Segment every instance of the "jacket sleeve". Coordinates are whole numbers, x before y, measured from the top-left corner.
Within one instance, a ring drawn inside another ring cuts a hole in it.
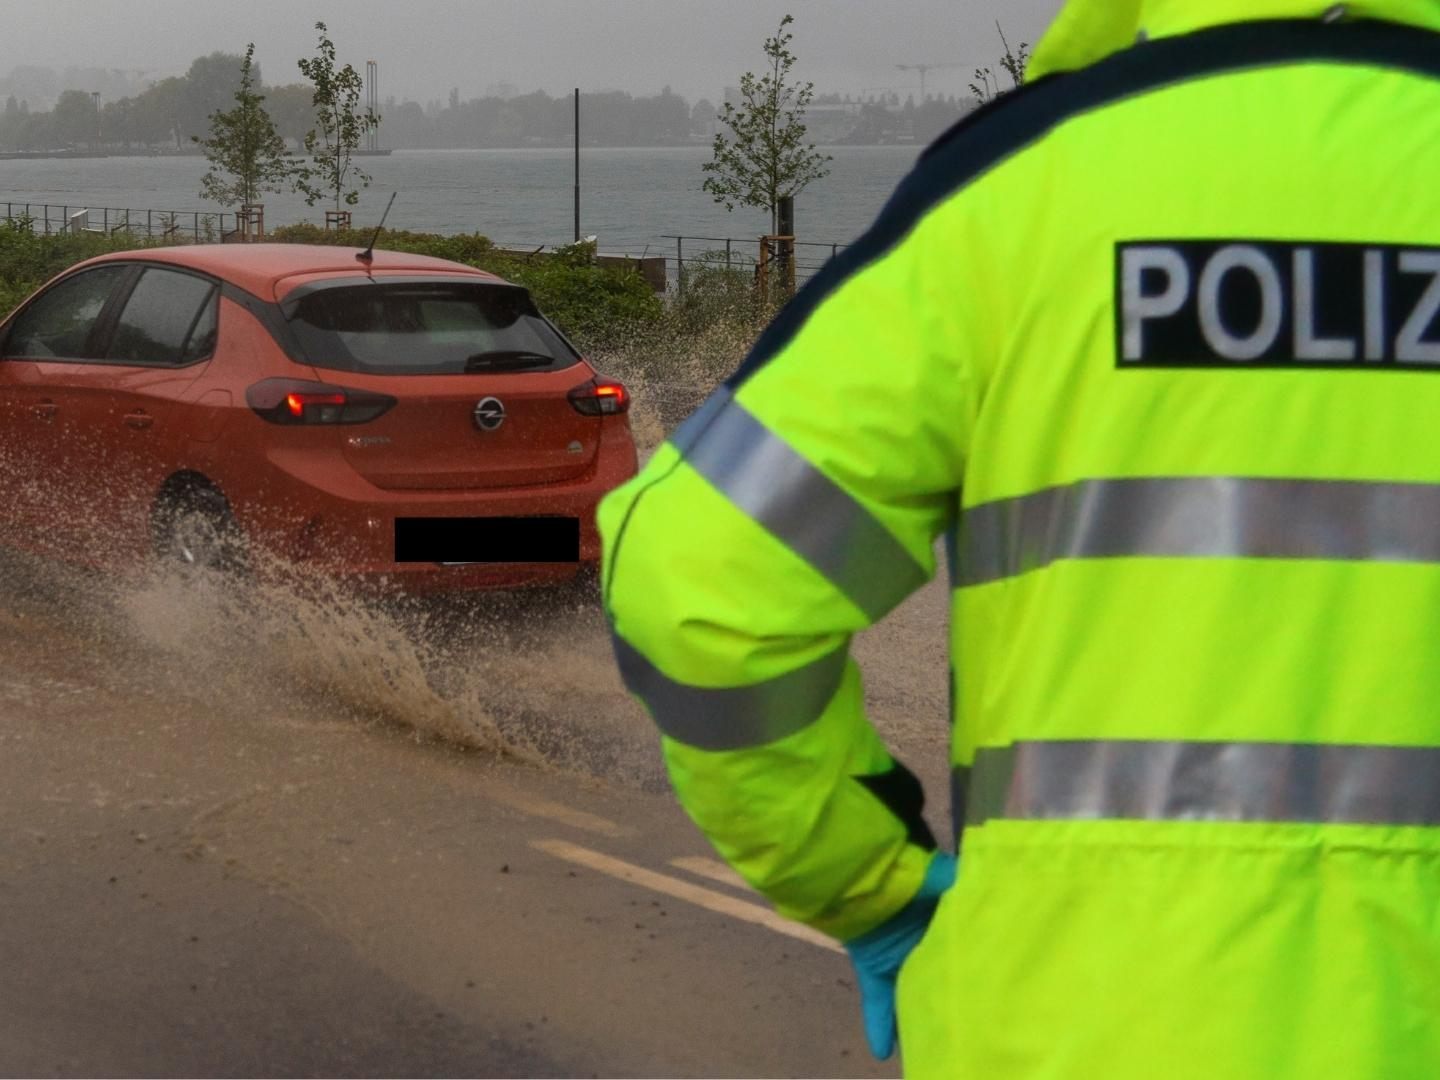
[[[605,560],[605,601],[622,675],[661,729],[665,761],[679,800],[724,858],[783,913],[845,941],[865,932],[905,906],[920,886],[934,843],[923,821],[920,784],[894,760],[865,715],[860,674],[847,654],[851,636],[884,615],[935,573],[935,542],[955,512],[974,405],[957,332],[959,306],[944,280],[954,253],[922,228],[892,250],[848,272],[835,264],[781,312],[741,369],[661,446],[641,474],[605,499],[599,513]]]

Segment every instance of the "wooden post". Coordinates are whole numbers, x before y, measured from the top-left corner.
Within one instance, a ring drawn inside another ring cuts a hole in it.
[[[264,234],[264,204],[242,204],[237,214],[237,230],[242,240],[247,242],[263,240]]]
[[[782,298],[787,299],[794,295],[796,283],[795,261],[794,257],[795,241],[794,236],[779,234],[760,237],[760,258],[757,268],[757,290],[761,298],[766,301],[773,299],[772,287],[780,291]]]

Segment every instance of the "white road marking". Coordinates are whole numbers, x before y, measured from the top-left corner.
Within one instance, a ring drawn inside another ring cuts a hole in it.
[[[785,919],[771,910],[689,882],[650,870],[562,840],[547,839],[531,841],[531,846],[551,855],[727,916],[758,925],[778,933],[836,952],[845,952],[840,944],[815,930]]]
[[[593,814],[571,808],[562,804],[493,785],[485,790],[484,794],[488,797],[529,815],[540,817],[575,828],[612,838],[621,838],[633,835],[634,830]]]
[[[682,856],[670,860],[670,865],[695,875],[743,890],[753,891],[747,882],[736,872],[725,864],[717,860],[702,856]]]

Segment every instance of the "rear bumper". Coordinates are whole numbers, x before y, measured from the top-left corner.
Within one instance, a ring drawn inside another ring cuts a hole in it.
[[[534,487],[455,491],[396,491],[377,488],[354,471],[337,449],[274,450],[267,457],[263,478],[246,477],[241,491],[225,486],[236,518],[252,545],[284,561],[380,588],[419,592],[494,589],[563,583],[600,559],[600,541],[595,522],[596,505],[605,494],[635,474],[638,460],[626,426],[604,433],[591,470],[572,481]],[[443,564],[395,561],[395,522],[397,518],[492,517],[564,516],[580,520],[579,562]]]

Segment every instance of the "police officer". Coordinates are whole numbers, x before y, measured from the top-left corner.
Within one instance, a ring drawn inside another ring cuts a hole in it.
[[[1333,6],[1302,0],[1071,0],[1035,52],[1028,85],[966,119],[925,153],[868,233],[823,270],[768,328],[743,366],[602,509],[606,600],[624,679],[655,717],[677,795],[720,852],[783,913],[846,942],[857,967],[871,1046],[891,1050],[894,980],[906,1067],[917,1074],[975,1077],[1423,1078],[1440,1072],[1440,2],[1387,0]],[[943,535],[953,591],[953,774],[960,870],[925,828],[918,786],[868,724],[847,642],[932,576]]]

